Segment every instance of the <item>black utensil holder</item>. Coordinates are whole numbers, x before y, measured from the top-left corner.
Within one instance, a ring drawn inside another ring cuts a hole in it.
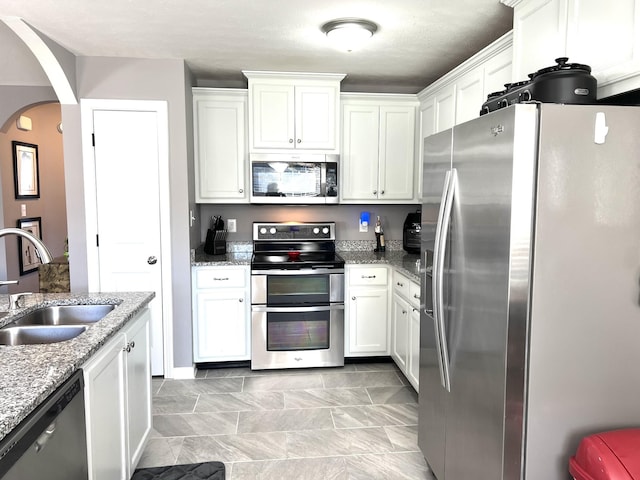
[[[215,231],[215,234],[213,242],[213,255],[221,255],[226,254],[226,247],[227,229]]]

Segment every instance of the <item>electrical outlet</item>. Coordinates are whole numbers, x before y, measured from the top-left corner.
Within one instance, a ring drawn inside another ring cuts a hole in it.
[[[237,232],[236,231],[236,219],[228,219],[227,222],[227,231],[231,233]]]

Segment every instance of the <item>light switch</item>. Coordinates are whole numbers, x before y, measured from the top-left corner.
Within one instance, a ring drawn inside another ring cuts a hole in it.
[[[22,217],[26,217],[27,215],[26,204],[21,204],[21,215]]]
[[[227,231],[230,233],[232,233],[236,232],[236,219],[228,219],[227,222]]]

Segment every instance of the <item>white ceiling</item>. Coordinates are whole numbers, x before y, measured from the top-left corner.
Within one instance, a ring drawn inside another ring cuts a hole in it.
[[[348,91],[415,93],[512,28],[512,10],[496,0],[147,0],[1,0],[0,15],[18,16],[77,56],[101,56],[185,59],[200,86],[246,86],[241,70],[257,70],[346,73],[341,89]],[[378,24],[379,30],[363,49],[350,53],[333,50],[319,27],[331,19],[360,16]],[[20,45],[13,48],[5,42],[0,55],[10,59],[23,54]]]

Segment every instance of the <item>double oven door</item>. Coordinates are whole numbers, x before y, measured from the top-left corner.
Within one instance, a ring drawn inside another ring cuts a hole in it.
[[[297,368],[309,367],[344,366],[344,269],[321,269],[279,270],[253,271],[252,276],[252,356],[251,365],[253,369]]]

